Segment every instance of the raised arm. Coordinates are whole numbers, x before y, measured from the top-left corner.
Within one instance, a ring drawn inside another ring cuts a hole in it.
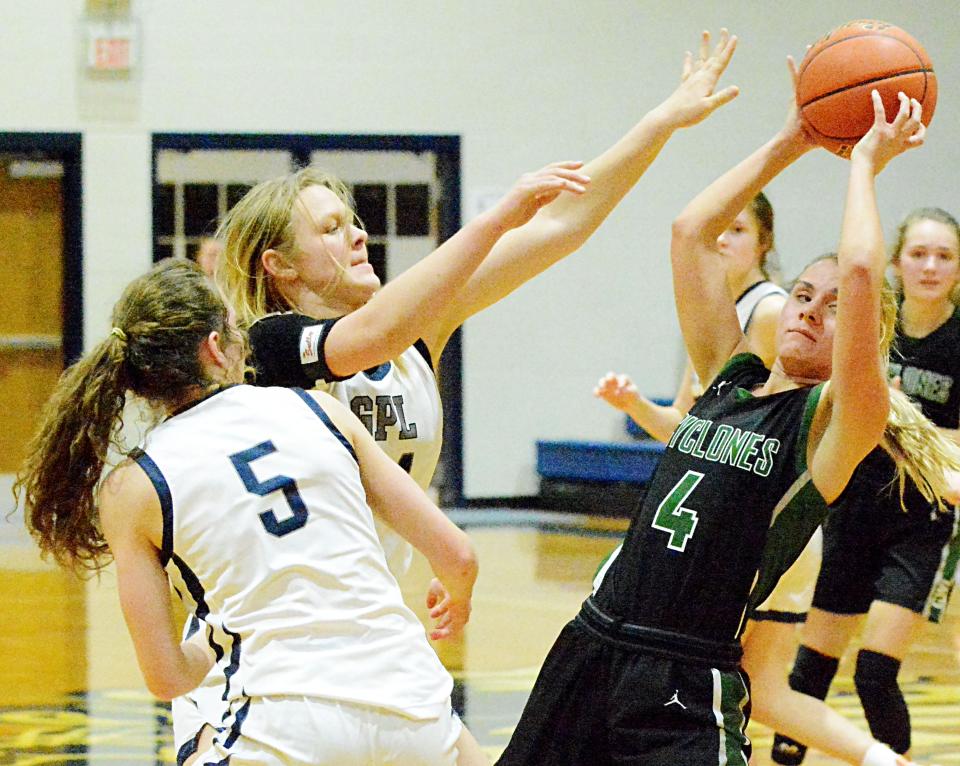
[[[172,610],[170,590],[166,573],[160,563],[161,513],[159,500],[151,481],[135,462],[121,464],[106,480],[99,496],[99,512],[104,535],[116,562],[118,588],[122,612],[134,645],[138,662],[149,691],[160,699],[169,700],[188,692],[199,684],[212,666],[214,657],[199,641],[180,642],[176,636],[177,629]]]
[[[584,192],[590,179],[579,171],[580,162],[560,162],[524,175],[494,207],[470,222],[432,253],[383,287],[367,304],[343,317],[331,330],[325,346],[327,363],[334,374],[346,377],[394,358],[422,338],[427,342],[434,359],[439,359],[439,350],[430,345],[430,339],[437,336],[440,321],[477,267],[484,261],[497,241],[507,232],[529,221],[541,207],[548,204],[566,191],[573,197]]]
[[[853,150],[838,254],[839,276],[829,395],[829,417],[818,443],[813,446],[811,473],[816,486],[828,501],[835,499],[846,485],[855,467],[878,443],[886,427],[889,410],[889,396],[886,374],[887,360],[880,353],[881,319],[881,291],[886,263],[883,233],[876,200],[875,177],[897,154],[922,144],[925,132],[919,103],[900,93],[900,109],[889,124],[879,94],[872,91],[875,123]]]
[[[593,395],[625,413],[656,440],[667,443],[695,400],[692,389],[691,370],[687,363],[681,383],[673,401],[670,405],[661,405],[654,402],[639,392],[635,384],[627,375],[610,372],[600,379],[593,391]]]
[[[734,299],[729,294],[716,241],[748,202],[776,176],[814,146],[800,124],[795,104],[792,100],[786,124],[773,138],[740,163],[715,181],[690,202],[674,222],[672,230],[671,253],[675,298],[683,337],[694,368],[704,385],[709,384],[732,354],[748,348],[736,316]],[[796,66],[789,58],[790,71],[796,79]]]
[[[710,33],[703,33],[699,59],[687,54],[681,84],[666,100],[646,114],[633,128],[607,150],[584,166],[583,172],[592,179],[588,192],[577,197],[565,195],[544,208],[527,224],[509,233],[500,240],[446,312],[436,334],[426,341],[436,357],[451,335],[467,318],[498,301],[582,245],[637,182],[675,131],[700,122],[716,109],[734,98],[738,92],[734,86],[713,92],[736,47],[736,39],[723,30],[718,44],[710,51]]]
[[[355,416],[340,402],[321,392],[310,392],[353,445],[360,465],[360,474],[371,509],[426,557],[442,588],[432,586],[427,596],[432,618],[437,621],[431,634],[432,639],[445,638],[461,630],[469,618],[473,585],[477,577],[478,565],[471,541],[427,496],[411,477],[384,453]]]

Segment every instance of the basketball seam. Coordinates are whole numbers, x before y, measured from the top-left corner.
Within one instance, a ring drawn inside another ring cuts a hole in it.
[[[912,45],[901,38],[883,34],[875,31],[869,31],[865,31],[847,36],[825,45],[816,53],[817,57],[821,53],[829,48],[851,39],[873,36],[894,40],[906,46],[919,59],[922,66],[923,61],[919,51]],[[806,67],[801,66],[800,75]]]
[[[874,83],[897,77],[920,73],[924,74],[923,92],[919,101],[923,101],[925,99],[927,87],[927,79],[926,75],[935,73],[932,69],[921,68],[913,70],[898,72],[894,74],[889,74],[868,79],[842,87],[821,95],[805,103],[801,108],[803,109],[824,99],[842,92]]]
[[[847,40],[865,37],[882,37],[893,40],[902,44],[910,50],[916,57],[920,65],[920,69],[871,79],[864,82],[838,89],[829,93],[820,95],[800,107],[801,111],[810,105],[816,103],[822,99],[849,89],[873,82],[877,82],[892,76],[898,76],[906,74],[924,73],[923,91],[921,95],[920,102],[925,101],[928,86],[927,79],[927,74],[935,74],[932,67],[928,69],[923,66],[923,58],[918,50],[908,42],[898,37],[890,36],[874,30],[864,30],[863,32],[850,35],[825,45],[819,50],[814,58],[829,48],[842,43]],[[839,137],[829,136],[814,129],[817,134],[833,140],[851,140],[856,137]],[[802,67],[798,75],[802,75],[809,63]]]

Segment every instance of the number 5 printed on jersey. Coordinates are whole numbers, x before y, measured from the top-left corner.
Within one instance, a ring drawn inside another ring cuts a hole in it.
[[[250,465],[255,460],[278,451],[273,442],[268,440],[249,449],[230,455],[230,459],[248,491],[259,496],[264,496],[281,489],[293,515],[280,521],[271,508],[258,515],[266,531],[279,538],[304,526],[307,520],[308,512],[294,479],[284,475],[275,476],[261,482],[257,479]]]
[[[698,515],[695,510],[683,507],[683,504],[692,493],[703,478],[705,474],[695,471],[687,471],[659,505],[652,524],[653,528],[670,533],[670,538],[667,543],[668,548],[681,552],[685,550],[686,544],[693,535],[698,522]]]

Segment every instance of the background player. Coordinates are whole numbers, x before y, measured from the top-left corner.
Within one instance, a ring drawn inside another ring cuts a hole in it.
[[[755,196],[717,240],[717,252],[723,264],[729,291],[735,302],[740,325],[756,354],[769,366],[775,359],[775,334],[780,312],[784,304],[786,292],[769,278],[768,259],[775,246],[774,210],[768,198],[761,192]],[[659,405],[641,394],[628,376],[611,372],[601,378],[594,390],[593,394],[625,413],[657,440],[667,442],[703,389],[688,359],[680,385],[670,406]]]
[[[824,700],[843,654],[854,633],[862,627],[862,646],[857,655],[854,680],[872,734],[899,753],[910,751],[910,715],[897,679],[902,662],[925,620],[939,622],[946,609],[960,552],[956,508],[939,508],[910,486],[904,497],[906,512],[901,507],[901,496],[891,485],[895,471],[886,454],[874,455],[847,495],[842,513],[834,514],[825,528],[824,563],[790,679],[791,688]],[[900,289],[900,311],[893,358],[888,371],[943,433],[956,440],[960,423],[960,315],[952,299],[960,277],[960,227],[950,214],[936,208],[913,211],[899,227],[891,261]],[[779,764],[800,764],[804,757],[806,739],[776,736],[771,757]]]

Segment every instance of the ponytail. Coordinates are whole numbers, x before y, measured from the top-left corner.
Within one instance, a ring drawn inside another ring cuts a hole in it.
[[[227,342],[244,344],[244,336],[230,326],[226,307],[198,265],[184,259],[166,259],[128,286],[113,310],[113,328],[109,336],[63,373],[53,393],[43,409],[37,431],[27,445],[27,454],[14,485],[14,497],[24,503],[28,527],[44,553],[72,570],[98,570],[109,562],[110,554],[101,530],[95,497],[111,444],[123,451],[118,439],[128,389],[157,408],[168,410],[213,383],[199,357],[200,344],[215,330]]]
[[[109,562],[109,552],[102,534],[94,502],[94,490],[101,477],[109,449],[122,425],[122,415],[128,383],[125,371],[125,341],[113,334],[63,373],[51,397],[44,406],[36,432],[27,445],[27,455],[13,488],[18,503],[22,498],[27,514],[27,523],[43,554],[52,556],[57,563],[75,570],[97,570]]]

